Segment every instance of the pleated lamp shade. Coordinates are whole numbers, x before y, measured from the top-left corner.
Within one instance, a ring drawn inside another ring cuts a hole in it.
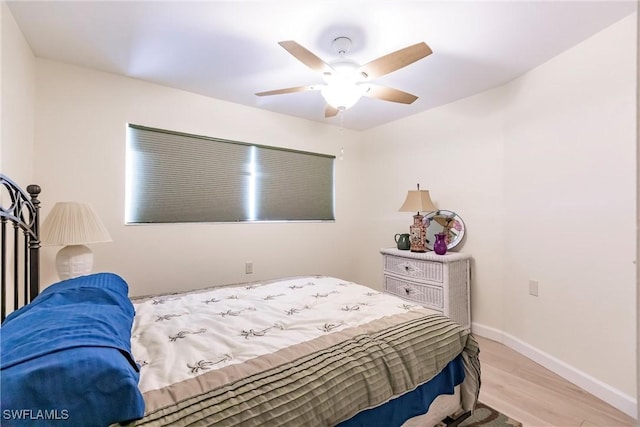
[[[66,245],[56,254],[56,268],[59,276],[62,280],[85,275],[91,273],[93,264],[93,253],[85,244],[108,242],[112,241],[111,236],[89,203],[59,202],[54,207],[43,223],[40,235],[44,245]]]
[[[106,242],[113,241],[108,231],[99,218],[91,205],[87,203],[67,202],[58,202],[54,207],[43,223],[41,231],[41,239],[44,245],[75,245]]]

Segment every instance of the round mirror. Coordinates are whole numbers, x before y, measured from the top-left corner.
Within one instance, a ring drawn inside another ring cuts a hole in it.
[[[423,221],[427,227],[426,240],[426,245],[427,249],[432,250],[436,239],[435,235],[441,233],[445,233],[445,240],[447,244],[447,250],[455,248],[463,239],[465,232],[465,226],[463,220],[454,212],[446,210],[439,210],[425,214]]]

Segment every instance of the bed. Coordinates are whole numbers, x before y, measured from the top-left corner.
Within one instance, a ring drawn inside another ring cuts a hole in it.
[[[2,324],[0,362],[2,425],[46,425],[225,426],[393,426],[434,425],[445,418],[453,426],[475,408],[480,385],[479,348],[467,329],[439,314],[359,284],[328,276],[307,276],[212,287],[181,293],[130,298],[127,282],[115,273],[99,273],[58,282],[46,288],[24,306],[10,313]]]
[[[8,311],[17,309],[20,305],[24,305],[37,296],[39,291],[39,250],[40,246],[39,233],[39,211],[40,203],[38,199],[41,189],[38,185],[29,185],[26,192],[20,188],[17,184],[4,175],[0,174],[0,289],[0,321],[4,320]]]

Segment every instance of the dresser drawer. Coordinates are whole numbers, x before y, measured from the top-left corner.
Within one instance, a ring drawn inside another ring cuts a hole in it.
[[[439,282],[443,282],[443,267],[442,263],[422,260],[405,258],[388,255],[384,255],[384,267],[385,271],[398,275],[421,280],[426,280]]]
[[[416,283],[389,275],[384,275],[384,288],[386,292],[390,293],[415,302],[429,308],[433,308],[442,311],[444,306],[443,301],[443,289],[441,286]]]

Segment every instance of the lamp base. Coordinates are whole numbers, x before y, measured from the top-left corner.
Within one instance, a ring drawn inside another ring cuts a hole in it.
[[[423,222],[423,215],[417,214],[413,216],[414,222],[410,227],[410,252],[426,252],[426,227]]]
[[[86,245],[68,245],[61,249],[56,256],[56,268],[59,278],[63,280],[89,274],[91,273],[93,265],[93,253]]]

